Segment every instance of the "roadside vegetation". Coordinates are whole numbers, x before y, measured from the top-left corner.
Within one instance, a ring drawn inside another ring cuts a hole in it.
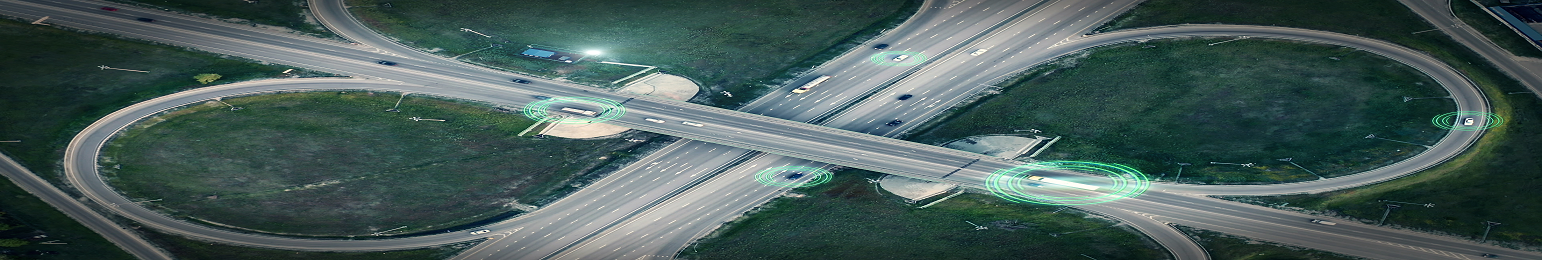
[[[1497,45],[1515,55],[1536,58],[1542,58],[1542,51],[1528,42],[1529,40],[1523,36],[1518,34],[1504,22],[1495,18],[1482,8],[1470,0],[1451,0],[1450,4],[1453,11],[1463,22],[1475,29]],[[1507,4],[1502,3],[1498,0],[1482,0],[1476,2],[1488,7],[1518,4],[1523,4],[1528,1],[1511,1]]]
[[[564,1],[436,0],[355,0],[349,2],[352,12],[366,24],[409,45],[448,57],[459,56],[459,60],[541,76],[603,86],[641,69],[636,67],[596,63],[606,61],[654,66],[669,73],[688,77],[702,84],[707,95],[697,99],[711,105],[734,108],[768,90],[787,69],[803,61],[833,58],[827,49],[842,43],[851,46],[883,29],[905,19],[894,15],[918,8],[918,1],[900,0],[823,1],[817,0],[739,1],[694,0],[682,1],[619,1],[597,0]],[[575,51],[600,50],[605,54],[571,64],[522,57],[519,53],[528,45],[545,46]],[[719,95],[720,91],[729,91],[733,97]],[[469,29],[487,36],[460,30]]]
[[[1187,234],[1197,242],[1209,253],[1211,259],[1256,260],[1353,260],[1362,258],[1347,256],[1335,253],[1277,244],[1265,241],[1258,241],[1242,237],[1229,235],[1222,233],[1183,226],[1175,226],[1181,231]]]
[[[183,13],[212,15],[221,18],[236,18],[259,24],[284,27],[314,36],[321,37],[337,37],[312,18],[307,6],[308,0],[261,0],[251,1],[231,0],[219,1],[197,0],[113,0],[115,1],[164,8]]]
[[[462,243],[421,249],[378,252],[323,252],[293,251],[257,248],[233,246],[189,239],[154,231],[142,233],[150,240],[179,259],[224,259],[237,260],[260,259],[327,260],[415,260],[448,259],[476,243],[474,242]]]
[[[45,179],[57,184],[61,179],[58,165],[65,145],[75,133],[100,117],[134,102],[172,93],[176,91],[204,86],[193,77],[199,74],[218,74],[224,76],[211,84],[217,84],[280,76],[285,67],[264,65],[207,54],[107,36],[74,32],[0,18],[0,65],[7,71],[0,76],[0,104],[0,121],[12,123],[0,124],[0,140],[17,142],[0,143],[0,150]],[[8,182],[0,187],[0,211],[7,212],[8,218],[70,244],[66,246],[30,244],[21,249],[55,251],[60,255],[49,255],[46,259],[133,259],[130,255],[42,201]],[[144,71],[148,73],[99,69],[99,65]],[[320,75],[315,73],[300,71],[293,76]]]
[[[244,109],[233,111],[226,105],[213,102],[190,106],[145,120],[116,137],[103,152],[104,176],[122,193],[175,216],[270,233],[334,236],[398,235],[438,230],[515,213],[520,205],[545,200],[573,179],[637,144],[620,139],[594,140],[546,139],[515,136],[535,122],[520,114],[480,105],[387,93],[333,91],[226,98],[224,102]],[[385,112],[401,98],[400,113]],[[653,134],[639,133],[631,138],[649,139]]]
[[[1040,73],[1008,86],[998,94],[951,116],[909,139],[924,143],[942,143],[974,135],[1012,134],[1021,129],[1039,129],[1038,135],[1063,137],[1035,160],[1085,160],[1125,164],[1155,177],[1174,181],[1181,163],[1186,163],[1180,182],[1229,183],[1264,183],[1316,180],[1312,172],[1328,177],[1358,172],[1385,165],[1421,152],[1422,146],[1365,138],[1369,134],[1389,139],[1418,143],[1432,143],[1446,134],[1427,119],[1455,108],[1449,99],[1429,99],[1404,102],[1403,97],[1436,97],[1449,95],[1428,77],[1414,69],[1374,54],[1342,47],[1260,39],[1250,39],[1209,46],[1224,39],[1179,39],[1132,43],[1094,49],[1083,55],[1067,57],[1036,69]]]
[[[1061,207],[1011,203],[989,195],[969,193],[949,199],[925,209],[917,209],[921,204],[906,203],[903,198],[886,194],[864,179],[879,178],[881,174],[858,170],[838,172],[829,184],[797,189],[793,193],[807,196],[778,198],[723,227],[683,251],[682,259],[817,259],[1080,259],[1088,257],[1098,259],[1161,259],[1170,257],[1165,251],[1130,228],[1074,210],[1065,210]],[[970,222],[987,227],[979,231]]]
[[[1433,28],[1396,1],[1357,1],[1213,0],[1207,1],[1151,0],[1116,21],[1112,29],[1171,24],[1192,23],[1265,24],[1334,31],[1387,40],[1426,52],[1457,68],[1479,85],[1487,96],[1494,112],[1506,120],[1506,124],[1486,131],[1484,137],[1470,147],[1468,152],[1441,165],[1401,179],[1359,188],[1311,195],[1253,198],[1260,204],[1277,205],[1288,202],[1290,206],[1372,221],[1380,218],[1385,205],[1378,200],[1435,204],[1434,208],[1406,205],[1390,214],[1387,224],[1475,239],[1481,235],[1487,221],[1500,222],[1488,237],[1489,242],[1518,246],[1542,246],[1542,202],[1535,195],[1542,187],[1536,176],[1542,173],[1542,151],[1534,148],[1542,146],[1542,105],[1536,95],[1495,69],[1484,59],[1444,35],[1435,32],[1415,34],[1410,33]]]

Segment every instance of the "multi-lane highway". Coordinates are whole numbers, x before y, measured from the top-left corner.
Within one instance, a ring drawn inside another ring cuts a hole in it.
[[[1385,55],[1425,71],[1448,88],[1472,88],[1454,72],[1422,54],[1406,53],[1392,45],[1340,34],[1269,27],[1192,26],[1079,37],[1084,31],[1121,12],[1135,1],[968,2],[938,11],[921,11],[916,19],[882,39],[900,49],[932,54],[934,60],[917,69],[863,64],[864,53],[854,52],[821,68],[815,73],[880,75],[871,80],[829,83],[813,96],[763,98],[747,108],[751,112],[795,119],[791,121],[543,81],[516,89],[503,84],[512,75],[417,55],[378,43],[356,46],[249,30],[194,18],[131,9],[109,14],[92,11],[95,3],[68,1],[0,1],[0,14],[29,18],[51,15],[58,25],[109,32],[348,75],[397,80],[405,84],[290,82],[270,84],[259,82],[222,89],[201,89],[140,104],[103,119],[72,141],[66,163],[70,180],[91,199],[142,223],[175,233],[234,244],[302,250],[370,250],[417,247],[476,239],[468,234],[448,234],[370,241],[312,240],[234,233],[182,223],[132,205],[103,185],[95,174],[94,151],[107,136],[142,113],[226,95],[297,88],[391,90],[464,98],[515,106],[534,100],[529,95],[594,96],[626,101],[631,114],[612,123],[719,144],[678,143],[567,198],[530,215],[490,226],[493,240],[460,256],[467,259],[502,258],[604,258],[666,256],[706,230],[782,192],[743,178],[768,166],[822,164],[772,155],[753,155],[743,148],[916,177],[977,185],[983,177],[1014,162],[840,130],[800,124],[871,93],[875,97],[826,122],[838,128],[884,135],[898,133],[873,127],[867,117],[905,117],[911,122],[926,119],[1000,77],[1053,57],[1084,48],[1134,40],[1169,37],[1249,35],[1347,45]],[[1170,222],[1240,233],[1275,233],[1305,230],[1339,234],[1334,230],[1312,225],[1299,227],[1305,218],[1282,212],[1197,197],[1153,194],[1135,199],[1085,208],[1146,224]],[[1460,253],[1497,249],[1436,239],[1388,242],[1425,236],[1380,229],[1355,230],[1350,243],[1334,243],[1345,253],[1364,256],[1424,258],[1445,253],[1403,252],[1391,248],[1411,246]],[[938,99],[903,108],[886,103],[896,93],[925,93],[917,97]],[[1477,136],[1454,133],[1437,145],[1458,151]],[[1157,190],[1201,194],[1226,193],[1209,187],[1163,186]],[[705,127],[645,123],[642,116],[708,123]],[[1379,174],[1391,179],[1429,166],[1411,165]],[[1309,186],[1325,189],[1367,181],[1346,179]],[[1307,246],[1306,238],[1277,235],[1270,240]],[[371,63],[381,59],[405,60],[400,67],[386,67]],[[1458,102],[1482,112],[1487,106],[1478,99]],[[127,15],[157,18],[154,24],[133,23]],[[959,55],[978,48],[992,49],[986,56]],[[926,28],[950,23],[959,28],[928,32]],[[1163,243],[1183,258],[1195,253]],[[1282,186],[1277,190],[1295,193],[1311,188]],[[1173,233],[1147,226],[1143,231]],[[969,165],[952,176],[941,174]]]

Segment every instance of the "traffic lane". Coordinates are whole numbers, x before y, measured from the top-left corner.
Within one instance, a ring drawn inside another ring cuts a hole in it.
[[[653,156],[657,164],[634,164],[635,170],[605,178],[608,184],[587,187],[582,191],[595,191],[585,196],[570,196],[541,211],[547,224],[535,224],[542,228],[525,229],[520,233],[509,237],[517,237],[515,241],[507,243],[486,243],[478,248],[492,248],[493,252],[476,249],[475,254],[461,254],[469,258],[481,258],[475,255],[485,252],[487,257],[503,256],[531,257],[549,254],[556,251],[552,247],[560,247],[582,238],[576,234],[592,233],[626,217],[654,201],[661,199],[716,170],[721,165],[733,160],[736,156],[703,156],[695,155],[744,154],[750,151],[718,145],[689,141],[682,141],[672,146],[679,145],[679,149],[661,151]],[[518,225],[530,225],[532,221],[512,224],[503,228],[514,228]],[[523,249],[509,252],[500,251],[516,246]],[[683,161],[682,165],[672,165],[664,161]],[[559,208],[557,204],[562,204],[558,213],[547,213]],[[641,179],[643,186],[631,185]],[[535,237],[541,239],[527,240],[518,238]],[[554,240],[551,235],[560,235]]]
[[[910,66],[891,66],[873,63],[868,59],[873,59],[872,55],[902,51],[921,53],[925,56],[937,56],[941,49],[951,48],[959,42],[983,32],[987,29],[1010,18],[1019,9],[1025,9],[1037,2],[1017,2],[988,16],[969,16],[961,17],[951,16],[935,23],[942,26],[932,26],[909,35],[898,35],[885,38],[902,38],[897,40],[886,39],[885,44],[892,46],[884,50],[869,50],[864,47],[860,47],[840,57],[840,63],[824,66],[807,78],[812,78],[818,75],[830,75],[844,80],[832,78],[832,82],[824,84],[809,93],[793,94],[787,91],[809,81],[808,79],[796,81],[783,89],[789,99],[798,94],[797,101],[810,103],[791,104],[793,108],[787,108],[786,100],[755,103],[746,112],[760,114],[802,122],[809,121],[857,98],[864,96],[873,89],[914,69]],[[882,73],[857,73],[867,71],[852,71],[864,67],[876,69]],[[901,46],[928,46],[928,49],[909,49]],[[875,75],[875,77],[852,78],[848,75]],[[997,6],[976,7],[971,5],[968,9],[980,8],[988,10]],[[778,112],[771,112],[776,108],[785,108]],[[923,59],[920,55],[909,59]],[[929,34],[931,37],[915,39]],[[894,54],[881,57],[887,59]],[[859,82],[850,82],[853,80],[863,80]],[[875,82],[872,79],[884,79]],[[778,106],[768,107],[774,103]],[[960,9],[961,13],[968,10]],[[1013,3],[1004,1],[999,3]]]
[[[623,225],[618,226],[572,250],[558,259],[621,259],[644,255],[672,255],[695,238],[736,217],[744,212],[784,193],[790,188],[766,185],[755,179],[760,170],[784,166],[825,167],[830,165],[774,155],[762,157],[738,167],[734,171],[714,179],[667,203],[659,206]],[[787,180],[782,176],[774,176],[779,181],[810,181],[813,175],[797,180]]]
[[[349,245],[365,250],[389,249],[402,242],[395,240],[335,240],[291,238],[240,233],[210,228],[173,219],[142,207],[117,194],[96,174],[75,174],[78,169],[96,169],[97,149],[84,147],[98,147],[112,136],[113,131],[95,131],[101,128],[121,129],[143,117],[182,105],[209,101],[212,97],[253,93],[253,89],[268,86],[272,83],[238,83],[218,89],[223,91],[186,91],[156,98],[166,102],[143,102],[130,107],[140,109],[124,109],[109,115],[90,126],[74,139],[67,148],[65,161],[67,176],[86,197],[103,205],[111,211],[139,222],[143,225],[164,230],[170,233],[199,237],[217,242],[303,250],[321,250],[340,245]],[[376,85],[362,81],[337,80],[295,79],[286,81],[289,89],[337,89],[341,84],[349,87],[383,89]],[[453,243],[473,238],[464,234],[441,234],[417,237],[412,240],[424,246]]]
[[[49,183],[29,171],[7,156],[0,155],[0,175],[5,177],[22,189],[55,207],[62,213],[87,227],[126,252],[140,259],[173,259],[158,249],[152,244],[140,237],[118,226],[110,220],[85,206]]]
[[[1511,77],[1521,82],[1536,95],[1542,96],[1542,78],[1531,72],[1514,60],[1512,54],[1498,46],[1462,21],[1458,19],[1451,13],[1450,4],[1469,4],[1461,1],[1427,0],[1399,0],[1403,5],[1407,6],[1424,19],[1434,25],[1446,34],[1479,54]]]
[[[1194,196],[1183,196],[1156,192],[1122,202],[1126,203],[1122,207],[1130,208],[1141,207],[1146,212],[1173,219],[1177,222],[1191,221],[1183,224],[1203,224],[1223,226],[1258,234],[1277,233],[1311,233],[1302,240],[1287,240],[1282,242],[1304,245],[1316,248],[1329,248],[1336,243],[1348,243],[1358,241],[1373,241],[1373,245],[1361,243],[1360,247],[1371,248],[1390,246],[1405,248],[1417,247],[1419,252],[1405,252],[1398,250],[1397,259],[1424,259],[1432,255],[1443,256],[1455,251],[1458,255],[1467,253],[1505,251],[1512,255],[1542,256],[1535,252],[1522,252],[1476,244],[1452,238],[1352,223],[1343,223],[1331,226],[1312,223],[1307,220],[1319,217],[1228,201]],[[1334,251],[1346,253],[1360,252],[1358,248],[1351,248],[1347,251]]]

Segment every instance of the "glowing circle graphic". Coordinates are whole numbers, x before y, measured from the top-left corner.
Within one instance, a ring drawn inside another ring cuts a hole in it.
[[[796,188],[814,186],[829,182],[833,177],[833,173],[821,168],[802,166],[781,166],[767,169],[760,171],[755,174],[756,181],[769,186],[786,187]]]
[[[923,62],[928,58],[925,55],[918,52],[900,51],[884,51],[870,57],[870,61],[878,65],[891,66],[911,66],[919,64]]]
[[[987,178],[985,185],[994,195],[1013,202],[1064,206],[1097,204],[1141,195],[1150,187],[1149,178],[1134,168],[1117,164],[1077,161],[1049,161],[1034,163],[997,171]],[[1095,175],[1087,176],[1056,174],[1052,178],[1035,174],[1044,174],[1052,171],[1071,172]]]
[[[1443,114],[1433,117],[1431,122],[1439,128],[1458,131],[1475,131],[1484,130],[1500,126],[1506,121],[1497,114],[1477,111],[1457,111]]]
[[[625,108],[619,103],[609,99],[586,97],[555,97],[527,104],[522,110],[522,114],[539,122],[548,122],[562,124],[584,124],[599,123],[616,119],[625,114]]]

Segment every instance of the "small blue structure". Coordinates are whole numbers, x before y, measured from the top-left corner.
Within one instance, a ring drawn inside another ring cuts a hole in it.
[[[573,63],[583,59],[585,55],[560,50],[556,50],[537,48],[532,46],[520,53],[524,56],[567,63]]]

